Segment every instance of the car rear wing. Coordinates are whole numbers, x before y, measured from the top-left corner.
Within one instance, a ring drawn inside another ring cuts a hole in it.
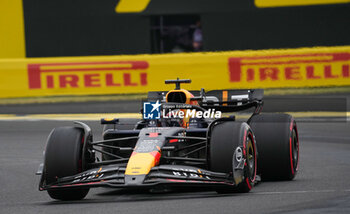
[[[260,111],[262,107],[263,103],[262,99],[263,99],[264,89],[254,89],[232,90],[215,90],[206,92],[202,89],[201,91],[190,91],[194,96],[191,100],[196,100],[201,107],[207,109],[214,109],[218,111],[227,112],[232,112],[239,111],[255,107],[256,111]],[[148,101],[153,102],[158,101],[165,102],[165,97],[168,91],[154,91],[148,93]]]

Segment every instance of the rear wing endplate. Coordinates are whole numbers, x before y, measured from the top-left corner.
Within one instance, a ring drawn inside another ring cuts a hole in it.
[[[193,99],[197,101],[200,106],[206,109],[212,108],[218,111],[226,112],[230,112],[239,111],[247,109],[254,107],[260,110],[263,104],[262,98],[263,99],[264,89],[243,89],[241,90],[215,90],[204,92],[204,90],[198,91],[189,91],[194,95]],[[165,98],[167,91],[154,91],[148,93],[148,101],[153,102],[158,101],[165,102]]]

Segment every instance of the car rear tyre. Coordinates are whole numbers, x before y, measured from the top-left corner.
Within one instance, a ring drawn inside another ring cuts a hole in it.
[[[209,150],[209,161],[210,169],[215,172],[221,172],[233,175],[233,183],[238,184],[231,187],[222,187],[215,189],[219,193],[231,193],[240,192],[242,193],[249,192],[254,184],[256,178],[257,168],[257,153],[254,135],[248,124],[239,122],[229,121],[231,122],[226,122],[215,125],[212,129],[211,134]],[[235,152],[240,146],[243,157],[245,160],[243,171],[239,172],[236,171],[234,164],[236,160]],[[236,181],[235,174],[240,173],[243,174]]]
[[[290,180],[294,179],[298,171],[299,157],[299,142],[296,122],[291,115],[285,114],[263,114],[259,115],[254,115],[251,119],[249,123],[254,132],[256,138],[257,146],[259,153],[259,160],[258,171],[261,175],[263,180]]]
[[[49,184],[56,182],[58,178],[74,175],[82,171],[82,150],[84,138],[84,133],[82,129],[74,127],[60,127],[55,129],[50,133],[46,147],[45,154],[45,161],[44,165],[45,167],[44,171],[45,175],[46,183]],[[59,200],[78,200],[83,199],[87,194],[90,188],[76,188],[70,189],[66,189],[52,190],[48,190],[48,194],[49,194],[51,198]]]

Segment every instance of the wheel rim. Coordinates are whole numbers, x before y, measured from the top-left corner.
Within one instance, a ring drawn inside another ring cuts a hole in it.
[[[299,144],[297,136],[295,129],[293,129],[292,136],[292,157],[293,167],[294,171],[296,171],[298,167],[299,151]]]
[[[255,178],[255,148],[253,144],[253,142],[251,138],[248,138],[247,141],[247,156],[246,160],[248,168],[248,175],[251,181],[253,181]]]

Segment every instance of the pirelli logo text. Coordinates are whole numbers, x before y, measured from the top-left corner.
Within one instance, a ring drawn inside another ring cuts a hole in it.
[[[148,61],[106,61],[104,62],[85,62],[63,63],[30,64],[28,64],[28,83],[29,89],[41,89],[70,88],[79,88],[124,87],[147,86],[147,70],[149,66]]]
[[[235,57],[229,58],[229,78],[230,82],[262,82],[295,81],[321,81],[341,79],[345,79],[349,78],[350,82],[350,71],[349,67],[350,63],[350,53],[324,53],[320,54],[305,54],[291,55],[273,56],[251,57]]]

